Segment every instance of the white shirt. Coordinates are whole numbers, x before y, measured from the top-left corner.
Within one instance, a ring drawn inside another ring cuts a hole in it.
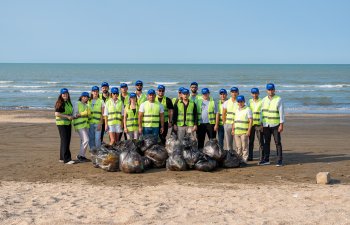
[[[246,119],[252,119],[253,118],[251,109],[247,107],[247,110]],[[238,106],[238,110],[237,108],[235,115],[237,115],[237,112],[243,110],[243,108],[239,108]]]
[[[120,100],[117,99],[115,102],[112,98],[111,100],[112,102],[114,107],[116,107],[116,105]],[[108,116],[108,107],[105,107],[104,112],[103,116],[104,114],[104,116]],[[122,103],[122,108],[121,113],[122,117],[124,114],[124,106]]]
[[[140,112],[144,113],[144,103],[149,102],[147,101],[142,103],[141,104],[139,109],[139,113]],[[160,107],[160,113],[164,113],[164,106],[163,105],[159,103]],[[155,103],[150,103],[151,109]]]
[[[223,110],[224,109],[227,109],[227,105],[229,101],[232,101],[231,97],[230,99],[226,100],[222,105]],[[236,103],[236,102],[237,101],[233,102]]]
[[[284,123],[285,121],[285,117],[283,103],[281,97],[278,101],[277,106],[279,112],[280,118],[280,123]],[[275,127],[279,125],[280,124],[273,124],[263,123],[263,127]],[[267,100],[269,105],[271,102],[272,101],[268,98],[264,98],[262,102],[262,105],[264,105],[264,101]],[[261,113],[261,121],[263,121],[262,118],[262,110]]]

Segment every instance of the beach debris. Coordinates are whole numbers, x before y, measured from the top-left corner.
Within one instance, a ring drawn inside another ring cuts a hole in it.
[[[198,149],[198,142],[196,138],[196,137],[189,133],[186,133],[181,143],[183,145],[184,149]]]
[[[176,171],[183,171],[187,169],[186,161],[184,159],[181,151],[175,151],[177,152],[172,152],[174,153],[170,155],[166,162],[166,166],[167,170]]]
[[[158,142],[158,136],[157,136],[150,134],[148,135],[146,135],[142,136],[142,142],[143,142],[141,147],[140,148],[142,152],[145,152],[146,150],[151,148],[152,146],[157,144]]]
[[[319,172],[318,174],[317,172],[316,179],[316,183],[319,184],[329,184],[331,180],[331,177],[329,172]]]
[[[151,169],[153,164],[151,159],[145,156],[142,156],[142,160],[144,167],[145,170],[150,169]]]
[[[120,161],[119,166],[120,170],[126,173],[140,173],[144,171],[144,167],[142,158],[140,154],[134,150],[126,150],[128,151],[123,151],[120,155]]]
[[[164,146],[158,145],[154,145],[148,149],[144,152],[145,156],[146,156],[152,160],[154,167],[159,168],[161,168],[165,166],[167,158],[168,158],[168,154],[166,151]]]
[[[220,146],[217,139],[211,139],[207,142],[206,142],[202,151],[203,151],[203,153],[218,161],[219,163],[225,157],[224,152],[224,151]]]
[[[184,149],[182,153],[184,159],[189,168],[194,168],[195,165],[198,161],[200,157],[203,153],[202,153],[196,148],[191,148],[187,149]]]
[[[240,166],[240,160],[241,162],[239,155],[235,152],[237,151],[229,150],[224,150],[223,156],[224,155],[223,159],[220,164],[222,167],[227,168],[236,168]]]
[[[102,148],[103,149],[98,150],[97,154],[94,159],[93,162],[95,165],[104,170],[109,172],[113,172],[118,171],[119,166],[118,168],[119,162],[120,152],[115,150],[106,150]]]
[[[172,133],[168,139],[167,138],[165,148],[169,156],[170,155],[175,151],[179,151],[177,150],[182,149],[182,145],[180,141],[177,139],[177,135],[174,133]]]
[[[199,171],[208,172],[212,171],[216,168],[217,164],[217,162],[213,159],[210,157],[206,155],[202,155],[199,159],[195,165],[195,169]]]

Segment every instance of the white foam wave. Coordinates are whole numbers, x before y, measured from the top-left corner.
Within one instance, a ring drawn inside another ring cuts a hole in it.
[[[120,81],[120,83],[124,83],[128,85],[132,84],[132,81]]]
[[[50,84],[57,84],[60,82],[52,81],[39,81],[36,83]]]
[[[181,82],[156,82],[158,81],[154,82],[154,84],[161,85],[159,84],[166,85],[170,85],[168,86],[175,85],[176,85],[180,83]]]
[[[42,90],[20,90],[20,92],[25,93],[47,93],[52,91]]]
[[[296,87],[297,88],[304,88],[302,87],[306,88],[308,87],[321,88],[339,88],[350,87],[350,84],[328,84],[316,85],[312,84],[304,85],[303,84],[299,85],[287,85],[283,84],[281,85],[276,85],[278,86],[290,88]]]
[[[0,81],[1,84],[9,83],[13,83],[15,81]]]

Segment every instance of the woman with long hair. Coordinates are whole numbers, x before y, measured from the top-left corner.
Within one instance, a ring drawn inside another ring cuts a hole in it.
[[[80,150],[78,155],[77,156],[77,160],[80,162],[85,162],[89,160],[85,157],[85,156],[87,148],[88,148],[89,140],[89,117],[91,114],[90,108],[88,104],[89,97],[89,93],[87,92],[83,92],[80,97],[79,100],[75,106],[73,115],[75,115],[74,124],[74,128],[78,133],[80,137],[81,141],[80,142]]]
[[[101,146],[101,131],[103,122],[103,118],[102,114],[104,109],[104,104],[103,100],[99,98],[99,87],[97,86],[93,86],[92,89],[91,94],[91,98],[88,103],[91,110],[91,115],[89,118],[89,126],[90,124],[89,133],[89,143],[90,149]]]
[[[126,133],[127,137],[127,139],[137,139],[139,138],[138,125],[138,113],[139,107],[137,101],[137,97],[135,93],[130,93],[129,99],[129,103],[125,106],[124,115],[124,132]]]
[[[75,118],[72,116],[73,112],[73,108],[68,90],[69,89],[63,88],[60,90],[60,94],[57,100],[55,105],[55,109],[56,125],[57,125],[60,136],[60,157],[59,161],[64,163],[67,164],[73,164],[76,162],[71,159],[70,145],[71,137],[71,121]]]

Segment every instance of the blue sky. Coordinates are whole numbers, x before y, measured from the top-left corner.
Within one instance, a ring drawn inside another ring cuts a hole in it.
[[[174,1],[158,0],[119,1],[99,0],[60,0],[54,1],[40,0],[1,0],[0,5],[0,62],[42,62],[93,63],[263,63],[350,63],[350,1],[342,0],[299,0],[243,0],[239,1],[229,0],[178,0]]]

